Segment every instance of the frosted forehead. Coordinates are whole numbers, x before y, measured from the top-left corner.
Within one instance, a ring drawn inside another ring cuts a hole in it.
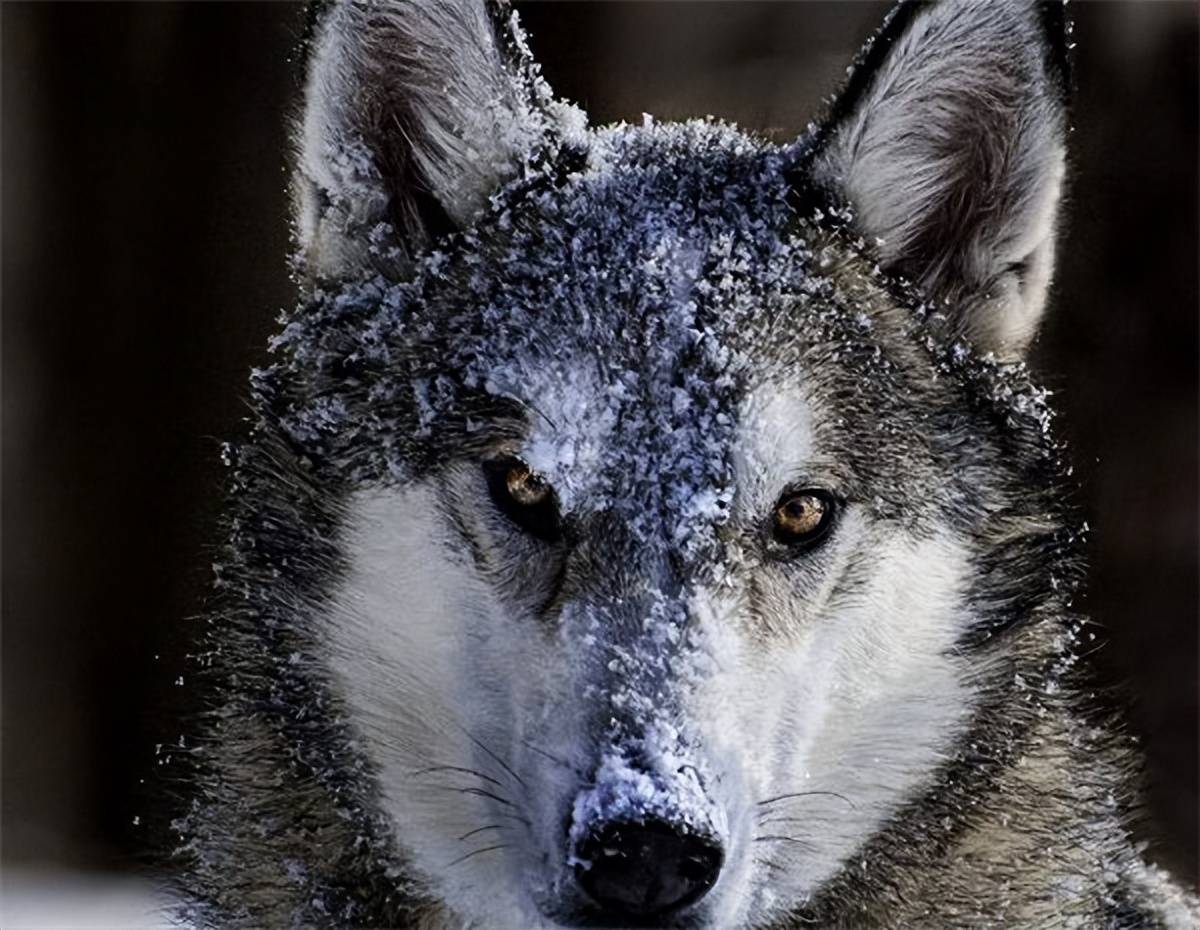
[[[700,529],[696,523],[720,521],[730,498],[729,448],[744,357],[730,338],[804,263],[783,237],[786,209],[781,154],[721,126],[693,124],[608,131],[597,139],[581,177],[563,190],[517,205],[492,257],[505,285],[485,349],[474,357],[472,367],[489,392],[516,397],[536,411],[525,452],[531,463],[553,480],[567,508],[578,505],[621,511],[639,537],[678,544]],[[529,332],[540,337],[523,345]]]
[[[414,440],[427,439],[437,420],[459,415],[481,394],[533,407],[582,376],[603,390],[593,391],[588,417],[631,439],[649,408],[657,410],[654,429],[675,434],[689,412],[710,434],[718,431],[717,409],[736,378],[737,359],[727,338],[803,265],[803,256],[780,235],[787,220],[783,151],[747,139],[726,126],[695,124],[611,129],[594,136],[580,170],[554,182],[554,165],[496,194],[491,213],[442,252],[429,254],[406,283],[373,276],[320,292],[295,314],[275,344],[286,357],[258,380],[265,393],[280,386],[304,395],[282,419],[295,438],[344,440],[343,423],[358,433],[415,415]],[[365,421],[347,422],[346,404],[374,404]],[[399,437],[389,446],[400,458],[413,445]]]
[[[586,152],[537,167],[493,196],[490,210],[476,224],[421,260],[404,282],[370,274],[311,295],[274,343],[280,360],[255,379],[259,398],[292,442],[352,480],[401,480],[495,448],[497,423],[508,421],[507,442],[519,441],[532,463],[554,481],[568,506],[623,508],[641,539],[688,547],[726,517],[735,473],[730,452],[747,383],[771,371],[785,381],[817,368],[826,379],[850,373],[834,406],[857,407],[856,415],[837,420],[871,436],[856,446],[877,463],[905,444],[918,426],[904,423],[905,411],[934,397],[904,399],[913,382],[892,364],[898,345],[930,338],[890,325],[890,336],[878,331],[888,291],[865,246],[798,214],[789,200],[794,149],[770,146],[717,123],[623,126],[592,134]],[[925,385],[947,383],[931,376],[932,355],[905,362]]]

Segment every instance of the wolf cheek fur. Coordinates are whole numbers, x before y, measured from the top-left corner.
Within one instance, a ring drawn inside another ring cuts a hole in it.
[[[256,426],[240,449],[204,674],[213,696],[181,831],[190,920],[210,926],[1122,927],[1195,925],[1195,902],[1139,858],[1128,836],[1130,752],[1110,724],[1089,711],[1075,640],[1086,622],[1070,609],[1082,572],[1045,400],[1019,361],[1045,304],[1065,155],[1065,29],[1060,7],[967,2],[900,6],[868,49],[826,119],[797,143],[778,147],[713,122],[594,129],[544,86],[509,12],[462,1],[334,4],[317,19],[294,184],[302,302],[276,340],[277,362],[254,377]]]

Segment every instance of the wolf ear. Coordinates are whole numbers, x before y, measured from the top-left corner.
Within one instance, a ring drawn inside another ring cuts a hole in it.
[[[309,44],[304,110],[297,131],[298,162],[292,185],[301,271],[308,278],[338,277],[363,267],[403,269],[417,252],[443,233],[467,225],[487,203],[488,195],[554,142],[561,127],[582,121],[578,110],[555,101],[528,55],[516,18],[505,3],[480,0],[344,0],[318,12]]]
[[[945,307],[959,334],[981,349],[1009,359],[1020,356],[1036,330],[1045,302],[1053,264],[1057,215],[1064,173],[1068,86],[1068,27],[1062,4],[1028,0],[942,0],[933,4],[906,2],[897,7],[857,61],[848,84],[817,133],[808,168],[810,182],[851,204],[860,233],[879,240],[884,266],[920,284],[928,296]]]

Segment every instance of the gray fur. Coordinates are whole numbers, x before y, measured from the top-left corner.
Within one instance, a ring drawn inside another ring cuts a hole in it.
[[[228,536],[198,674],[211,698],[178,831],[189,920],[203,926],[563,927],[595,917],[574,879],[573,844],[598,811],[672,817],[720,838],[727,853],[720,882],[671,927],[1182,927],[1196,924],[1196,901],[1142,861],[1130,838],[1136,759],[1118,725],[1089,706],[1090,625],[1072,607],[1082,580],[1081,529],[1063,494],[1065,467],[1043,391],[1013,362],[1042,298],[1004,279],[1011,261],[1048,261],[1053,225],[1029,205],[1045,199],[1065,127],[1041,66],[1044,38],[1028,5],[938,4],[889,34],[890,54],[864,57],[857,98],[796,144],[775,146],[712,122],[580,130],[557,103],[495,49],[481,7],[396,3],[334,8],[322,22],[312,69],[298,189],[305,297],[274,342],[276,361],[253,378],[255,427],[235,452]],[[915,67],[924,85],[1008,126],[968,65],[998,73],[981,46],[1008,47],[1022,80],[1017,158],[1004,161],[982,213],[949,231],[932,227],[946,179],[929,174],[903,217],[893,164],[919,168],[921,127],[938,119],[918,106],[887,110]],[[571,532],[547,543],[522,533],[488,501],[479,461],[519,453],[554,486]],[[770,515],[781,490],[797,484],[835,490],[843,516],[821,547],[797,555],[770,535]],[[419,209],[388,211],[399,178],[427,185],[451,223],[435,236]],[[948,41],[952,75],[920,50]],[[878,122],[912,145],[890,156]],[[415,73],[413,48],[434,49],[429,72]],[[456,74],[446,110],[429,95]],[[388,106],[417,131],[394,136]]]
[[[1049,74],[1045,45],[1028,40],[1039,31],[1034,4],[963,1],[924,8],[892,45],[886,63],[879,68],[852,112],[835,128],[816,168],[816,176],[839,186],[855,206],[863,233],[882,239],[878,252],[888,267],[919,282],[929,296],[955,306],[961,335],[1002,355],[1018,356],[1034,332],[1044,304],[1053,260],[1057,210],[1064,174],[1066,114],[1062,89]]]
[[[368,257],[383,268],[401,268],[430,241],[421,201],[444,213],[451,224],[466,224],[478,214],[490,194],[580,115],[554,100],[530,60],[514,14],[491,13],[481,5],[438,0],[416,3],[361,2],[335,4],[326,14],[310,51],[305,110],[297,129],[298,164],[295,177],[296,221],[302,266],[311,276],[336,275]]]

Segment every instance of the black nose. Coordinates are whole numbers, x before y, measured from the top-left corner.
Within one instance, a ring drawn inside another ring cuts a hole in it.
[[[698,901],[716,882],[723,860],[722,850],[713,839],[688,832],[685,828],[658,819],[642,822],[621,822],[600,824],[590,832],[576,850],[578,881],[586,893],[604,910],[620,916],[645,917],[683,908]]]

